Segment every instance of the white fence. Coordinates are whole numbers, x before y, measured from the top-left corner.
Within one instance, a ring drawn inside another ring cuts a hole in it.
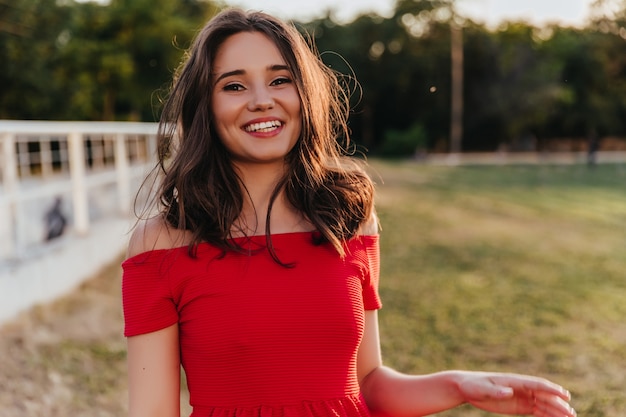
[[[63,200],[63,207],[68,214],[71,230],[80,235],[88,234],[91,221],[117,213],[124,215],[129,213],[136,188],[134,184],[145,175],[146,169],[152,167],[156,146],[155,137],[157,124],[145,123],[9,121],[0,121],[1,165],[0,180],[0,232],[3,237],[0,243],[0,259],[19,258],[42,241],[44,234],[44,214],[58,196]]]
[[[35,303],[52,299],[72,288],[114,257],[119,255],[131,222],[134,197],[143,178],[154,165],[157,125],[152,123],[16,121],[0,120],[0,322]],[[45,216],[56,200],[60,200],[62,212],[68,220],[67,232],[60,238],[47,242]]]

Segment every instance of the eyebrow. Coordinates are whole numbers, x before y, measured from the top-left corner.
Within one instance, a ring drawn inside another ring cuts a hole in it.
[[[217,84],[221,80],[228,77],[233,76],[242,75],[246,74],[246,71],[242,69],[238,69],[236,70],[230,71],[220,74],[216,79],[214,84]],[[275,72],[285,70],[290,71],[290,67],[288,65],[280,64],[274,64],[276,65],[271,65],[267,67],[267,71]]]

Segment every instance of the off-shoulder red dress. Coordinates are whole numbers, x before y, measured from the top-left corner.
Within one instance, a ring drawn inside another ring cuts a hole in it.
[[[123,261],[123,302],[126,336],[148,333],[178,323],[182,365],[185,369],[194,417],[287,417],[291,416],[314,417],[336,416],[343,417],[370,416],[369,411],[360,393],[356,370],[356,354],[364,329],[364,311],[382,307],[378,293],[379,257],[378,236],[358,236],[345,243],[346,255],[343,260],[329,243],[317,244],[313,231],[272,235],[272,243],[280,261],[294,264],[290,267],[280,266],[270,256],[264,235],[238,239],[238,243],[251,250],[245,254],[222,251],[208,244],[199,244],[196,258],[188,256],[187,247],[149,251]]]

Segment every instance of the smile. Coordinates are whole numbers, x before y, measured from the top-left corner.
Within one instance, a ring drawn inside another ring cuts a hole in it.
[[[272,120],[274,121],[270,121],[258,123],[253,123],[245,126],[244,129],[247,132],[256,132],[265,133],[273,131],[277,129],[283,125],[282,121],[276,120]]]

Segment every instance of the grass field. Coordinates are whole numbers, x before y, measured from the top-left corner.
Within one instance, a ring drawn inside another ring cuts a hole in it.
[[[404,162],[370,161],[378,186],[378,209],[382,226],[381,244],[382,262],[381,293],[384,304],[380,314],[384,362],[404,372],[421,373],[457,368],[532,373],[555,380],[570,389],[579,415],[589,417],[626,415],[626,239],[626,165],[568,166],[437,167]],[[9,417],[28,415],[41,416],[107,417],[124,415],[126,400],[125,355],[119,294],[120,272],[116,263],[83,285],[76,292],[50,305],[37,307],[0,329],[0,416]],[[488,415],[462,406],[441,416],[468,417]]]
[[[385,306],[380,314],[385,362],[403,371],[421,373],[453,368],[523,372],[545,376],[565,385],[572,391],[579,414],[589,417],[626,415],[626,271],[626,166],[608,165],[591,169],[585,166],[435,167],[403,163],[375,162],[370,165],[380,175],[378,208],[382,226],[382,271],[381,292]],[[487,416],[466,407],[445,413],[449,416]]]

